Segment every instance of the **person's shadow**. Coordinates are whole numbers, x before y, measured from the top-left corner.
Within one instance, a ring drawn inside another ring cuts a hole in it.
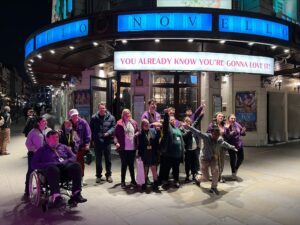
[[[9,207],[6,206],[7,210],[2,211],[1,220],[1,224],[20,225],[18,224],[27,225],[32,225],[39,224],[48,225],[64,223],[67,221],[74,223],[83,220],[83,216],[75,215],[81,212],[75,208],[56,209],[50,209],[43,213],[42,207],[36,207],[32,205],[29,201],[19,200],[12,200],[14,201],[3,203]],[[12,204],[16,202],[18,203],[16,205]],[[10,209],[9,205],[13,207]]]

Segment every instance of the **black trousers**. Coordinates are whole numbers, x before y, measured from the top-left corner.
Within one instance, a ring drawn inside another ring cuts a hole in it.
[[[55,193],[60,193],[60,188],[59,183],[62,181],[66,181],[71,180],[72,182],[72,193],[74,193],[77,191],[81,191],[81,177],[82,179],[81,172],[81,167],[79,163],[75,162],[68,162],[67,164],[63,165],[62,164],[56,165],[51,165],[43,169],[42,168],[42,172],[46,178],[47,182],[50,187],[50,189],[51,195]]]
[[[236,173],[238,169],[242,163],[244,159],[244,152],[243,148],[238,149],[238,152],[237,152],[229,150],[228,152],[230,157],[230,161],[231,169],[232,173]]]
[[[32,166],[31,168],[31,163],[34,153],[35,152],[29,151],[27,155],[28,155],[28,167],[26,175],[25,186],[25,194],[29,194],[29,182],[30,176],[33,171]]]
[[[164,164],[162,172],[162,176],[161,180],[164,181],[168,181],[169,179],[169,174],[172,167],[172,172],[175,183],[179,181],[179,168],[181,159],[180,158],[164,157]]]
[[[194,176],[196,175],[198,170],[197,169],[197,161],[199,161],[197,157],[198,157],[196,150],[186,150],[185,155],[185,168],[186,176],[189,177],[190,173]]]
[[[105,176],[107,177],[111,176],[112,172],[111,171],[112,162],[111,161],[111,143],[101,142],[99,143],[95,143],[95,155],[96,161],[95,159],[96,165],[96,176],[97,178],[101,178],[102,176],[103,167],[102,166],[102,157],[104,154],[105,165],[106,171]]]
[[[134,182],[136,182],[135,181],[134,162],[136,153],[136,150],[120,150],[119,152],[121,160],[121,182],[125,182],[126,173],[127,169],[128,166],[129,168],[130,175],[131,177],[131,181]]]

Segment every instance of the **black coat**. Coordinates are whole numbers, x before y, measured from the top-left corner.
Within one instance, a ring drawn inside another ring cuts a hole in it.
[[[138,136],[138,154],[142,159],[142,160],[146,166],[155,165],[159,164],[158,163],[158,153],[159,143],[160,133],[158,130],[157,132],[155,128],[150,128],[148,132],[150,133],[147,133],[143,130],[141,132]],[[151,149],[147,149],[147,146],[151,145]],[[147,139],[147,134],[148,134],[148,138]],[[148,140],[149,137],[149,142]]]
[[[92,142],[93,140],[95,144],[100,143],[107,142],[105,143],[111,142],[114,132],[116,123],[115,119],[116,118],[107,111],[103,119],[101,119],[98,112],[92,116],[90,123],[90,126],[92,134]],[[105,137],[104,136],[105,132],[109,134],[109,136]]]

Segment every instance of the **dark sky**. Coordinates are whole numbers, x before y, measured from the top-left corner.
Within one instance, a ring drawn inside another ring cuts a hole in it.
[[[51,23],[51,14],[52,0],[2,0],[0,6],[0,61],[10,65],[15,66],[20,74],[24,73],[23,65],[24,57],[24,46],[25,42],[29,35],[41,28]]]

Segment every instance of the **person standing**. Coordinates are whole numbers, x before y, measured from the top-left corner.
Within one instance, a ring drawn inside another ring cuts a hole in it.
[[[77,109],[71,109],[69,112],[70,121],[72,122],[72,125],[78,136],[80,141],[79,142],[79,146],[78,151],[76,157],[77,157],[77,161],[80,165],[81,166],[82,178],[82,184],[85,185],[83,181],[85,165],[84,164],[84,156],[89,150],[89,148],[91,140],[91,131],[88,122],[84,119],[80,117],[79,118],[79,113]]]
[[[163,159],[163,163],[161,160],[160,174],[160,178],[161,182],[167,184],[169,178],[169,174],[172,167],[172,172],[174,179],[174,185],[176,188],[180,188],[179,177],[179,168],[180,164],[183,160],[184,148],[184,142],[181,130],[176,126],[176,120],[174,116],[169,116],[169,108],[164,110],[163,133],[163,137],[160,144],[161,146],[161,156]]]
[[[160,131],[155,128],[150,128],[150,124],[148,120],[147,119],[143,119],[141,123],[141,132],[138,136],[137,141],[138,139],[138,155],[142,160],[144,164],[145,175],[146,174],[148,175],[149,168],[151,168],[152,173],[153,177],[153,190],[158,190],[158,178],[157,174],[158,156],[158,149],[159,145]],[[147,177],[145,177],[145,184],[142,185],[142,189],[145,189],[147,184]]]
[[[145,111],[142,115],[141,120],[146,119],[149,121],[150,125],[150,127],[159,127],[159,129],[162,125],[161,122],[161,118],[160,114],[156,111],[157,107],[157,104],[155,100],[154,99],[150,99],[148,102],[148,111]]]
[[[231,114],[228,118],[228,123],[224,126],[228,128],[228,132],[226,132],[225,136],[228,143],[234,145],[238,151],[237,152],[231,151],[229,151],[231,169],[232,173],[232,177],[235,181],[237,178],[237,172],[244,159],[244,156],[243,143],[241,139],[241,136],[245,136],[246,134],[246,128],[241,126],[237,121],[236,123],[236,118],[234,114]]]
[[[71,121],[67,120],[66,119],[63,123],[63,124],[60,131],[59,132],[59,137],[60,137],[59,141],[60,143],[70,147],[70,148],[75,155],[76,155],[79,149],[80,140],[77,134],[72,125]]]
[[[100,183],[102,175],[102,155],[104,155],[106,171],[105,175],[107,182],[111,183],[113,182],[111,169],[112,165],[111,158],[111,143],[113,136],[115,128],[116,123],[115,118],[111,113],[107,111],[105,103],[99,103],[98,108],[98,112],[91,117],[90,126],[92,134],[92,140],[94,143],[94,147],[96,159],[96,183]]]
[[[23,130],[23,135],[24,133],[25,137],[27,137],[29,132],[30,132],[32,128],[33,129],[36,124],[37,120],[36,114],[35,114],[34,110],[30,109],[31,110],[28,110],[27,114],[27,118],[25,126]]]
[[[27,158],[28,163],[28,167],[26,175],[25,186],[25,191],[24,196],[27,197],[29,196],[29,177],[33,170],[31,166],[31,162],[34,155],[37,150],[41,147],[46,144],[46,135],[51,129],[47,127],[47,120],[43,117],[39,117],[38,119],[37,117],[37,122],[34,128],[28,133],[27,138],[25,144],[28,151],[27,156],[28,154],[28,160]]]
[[[117,121],[115,129],[115,136],[114,141],[116,149],[119,153],[121,160],[121,187],[125,189],[126,185],[125,180],[127,167],[128,165],[131,178],[131,185],[136,186],[137,184],[135,178],[134,167],[134,163],[136,152],[135,138],[138,133],[138,126],[136,121],[132,119],[130,109],[123,109],[121,119]]]
[[[211,133],[203,133],[199,130],[191,126],[188,127],[194,134],[203,140],[203,147],[201,153],[201,170],[202,174],[196,178],[196,182],[200,187],[200,183],[209,180],[209,172],[208,170],[210,166],[212,177],[212,182],[210,192],[219,195],[219,192],[217,188],[219,175],[218,158],[220,154],[218,153],[225,148],[234,151],[238,151],[234,146],[227,143],[220,135],[220,130],[217,124],[213,124],[211,127]]]
[[[213,126],[217,125],[219,129],[220,133],[220,136],[224,138],[226,131],[227,133],[227,129],[225,126],[225,117],[222,112],[218,112],[214,115],[213,122],[210,123],[207,130],[207,133],[211,133],[213,128]],[[226,149],[222,150],[224,151],[218,151],[219,156],[218,157],[219,178],[219,180],[221,183],[225,183],[226,182],[222,175],[224,169],[225,159],[225,153]]]
[[[4,108],[4,112],[3,112],[2,116],[4,120],[4,122],[2,126],[0,128],[0,155],[8,155],[10,154],[7,149],[7,147],[10,142],[10,135],[11,129],[10,131],[11,121],[10,108],[9,106],[5,106]]]

